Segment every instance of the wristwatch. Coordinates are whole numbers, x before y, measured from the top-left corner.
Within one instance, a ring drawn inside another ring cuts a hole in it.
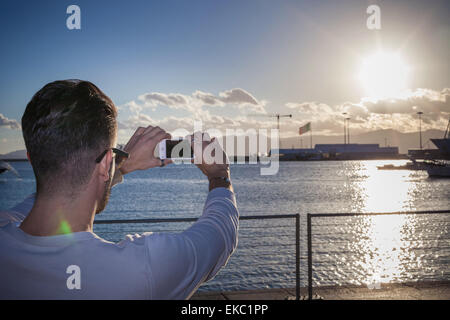
[[[210,178],[209,180],[211,183],[211,181],[216,179],[229,183],[231,183],[231,179],[230,181],[229,177],[212,177],[214,178]]]
[[[231,180],[228,178],[230,177],[211,177],[213,178],[209,178],[209,189],[210,191],[215,188],[220,187],[222,187],[230,189],[231,185]]]

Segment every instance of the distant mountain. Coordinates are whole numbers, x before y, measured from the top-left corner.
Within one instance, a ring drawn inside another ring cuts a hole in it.
[[[356,135],[352,135],[350,131],[350,143],[361,143],[365,144],[372,143],[378,144],[383,147],[386,146],[399,146],[399,153],[407,153],[408,149],[419,149],[419,132],[402,133],[392,129],[388,129],[386,130],[379,130]],[[309,132],[301,136],[285,138],[281,140],[281,148],[291,148],[293,145],[296,149],[300,147],[302,140],[303,148],[310,148],[310,141]],[[432,138],[443,138],[444,134],[444,131],[436,130],[429,130],[422,132],[422,147],[428,149],[434,149],[436,148],[430,140]],[[317,136],[313,134],[313,145],[317,144],[334,143],[344,143],[344,136]]]
[[[26,150],[18,150],[6,154],[0,155],[0,159],[22,159],[27,160]]]

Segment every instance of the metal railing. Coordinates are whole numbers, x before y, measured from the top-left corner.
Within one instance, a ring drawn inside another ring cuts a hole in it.
[[[255,223],[263,221],[269,221],[270,225],[254,225],[246,227],[240,222],[239,239],[239,244],[251,238],[246,236],[242,231],[247,229],[251,229],[253,238],[270,237],[271,239],[263,244],[259,243],[243,246],[238,246],[238,250],[233,254],[231,262],[239,250],[248,250],[243,253],[246,257],[250,252],[250,256],[267,256],[271,257],[272,253],[265,253],[268,247],[275,251],[280,250],[278,253],[288,256],[295,255],[295,296],[297,300],[300,299],[300,225],[300,214],[284,214],[282,215],[262,215],[240,216],[239,221],[247,221]],[[399,215],[414,215],[449,214],[450,210],[439,210],[435,211],[415,211],[393,212],[357,213],[326,213],[322,214],[318,213],[312,214],[308,213],[306,227],[307,253],[308,299],[313,299],[313,227],[312,222],[313,218],[327,218],[334,217],[338,218],[347,217],[361,217]],[[169,232],[178,231],[182,231],[188,227],[186,226],[176,229],[167,228],[167,225],[172,225],[175,223],[190,223],[195,222],[198,218],[155,218],[151,219],[131,219],[109,220],[96,220],[93,224],[100,225],[122,225],[126,224],[135,225],[140,225],[142,229],[125,230],[121,228],[115,230],[101,231],[97,233],[108,233],[117,235],[131,232],[156,231]],[[294,228],[295,236],[295,244],[291,244],[282,237],[292,237],[291,231],[286,232],[286,228]],[[295,220],[295,224],[283,225],[277,225],[272,221],[282,219]],[[166,226],[157,230],[150,228],[142,227],[143,224],[166,224]],[[281,249],[291,245],[295,245],[295,252],[281,252]],[[256,266],[274,266],[278,267],[282,264],[278,261],[274,263],[261,264]],[[259,245],[264,251],[262,254],[258,254],[256,249]],[[278,244],[272,240],[278,237],[280,240]],[[269,274],[277,274],[272,270]]]
[[[315,218],[340,217],[352,217],[359,216],[357,217],[377,216],[400,215],[423,215],[450,214],[450,210],[437,210],[433,211],[415,211],[393,212],[386,212],[364,213],[322,213],[324,214],[317,213],[313,214],[307,213],[307,249],[308,271],[308,299],[312,301],[313,295],[313,264],[312,249],[313,245],[312,240],[313,233],[312,226],[312,219]]]
[[[283,235],[277,234],[275,230],[283,230],[294,227],[295,229],[295,243],[291,244],[283,242],[283,244],[273,244],[272,239],[267,245],[259,244],[260,247],[269,247],[274,248],[295,245],[295,282],[296,300],[300,299],[300,214],[283,214],[281,215],[262,215],[240,216],[239,220],[242,221],[270,221],[282,219],[295,220],[295,225],[291,224],[285,225],[275,225],[272,223],[265,228],[265,226],[247,227],[249,229],[257,230],[258,234],[255,235],[259,237],[265,236],[273,238],[276,237],[282,237]],[[166,223],[170,224],[177,223],[190,223],[195,222],[198,218],[154,218],[152,219],[142,219],[98,220],[94,221],[94,224],[99,225],[118,225],[129,224],[133,225],[140,224],[162,224]],[[140,230],[126,230],[121,229],[110,231],[98,232],[98,234],[125,234],[130,232],[128,231],[155,231],[150,229]],[[271,263],[261,264],[258,266],[272,266],[276,268],[280,267],[279,262]],[[167,226],[156,231],[182,231],[184,229],[167,229]],[[241,242],[241,231],[246,228],[240,224],[239,235],[239,242]],[[256,244],[249,249],[253,251],[258,245]],[[266,236],[264,233],[266,229],[271,233]],[[264,253],[260,255],[266,255],[270,257],[272,255]],[[278,272],[272,270],[271,273],[275,274]],[[287,253],[287,257],[292,254]],[[237,251],[239,251],[239,244]],[[232,258],[237,254],[235,253]],[[290,236],[285,234],[284,236]]]

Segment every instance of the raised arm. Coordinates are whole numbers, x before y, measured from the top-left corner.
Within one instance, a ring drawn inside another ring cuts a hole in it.
[[[201,284],[213,278],[222,267],[226,265],[229,258],[237,246],[239,216],[233,192],[225,188],[216,188],[209,193],[202,216],[189,228],[183,232],[178,234],[161,233],[149,235],[146,239],[146,244],[148,248],[151,295],[153,299],[189,299]]]
[[[215,140],[209,141],[203,141],[203,136],[197,136],[193,144],[200,142],[200,148],[194,146],[194,152],[197,165],[209,180],[209,192],[202,215],[190,228],[179,234],[152,234],[146,239],[149,253],[152,295],[152,299],[188,299],[202,283],[214,277],[217,273],[227,262],[237,245],[239,217],[230,177],[230,173],[227,156],[220,146]],[[207,159],[212,154],[215,160]]]

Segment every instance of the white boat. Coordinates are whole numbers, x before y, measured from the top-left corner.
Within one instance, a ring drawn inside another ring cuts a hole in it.
[[[16,170],[8,163],[4,161],[0,160],[0,174],[5,173],[3,172],[9,171],[13,172],[16,176],[19,176]]]
[[[9,170],[10,170],[10,166],[9,164],[5,162],[0,160],[0,174],[5,172]]]
[[[430,177],[450,177],[450,163],[446,162],[439,162],[435,161],[433,162],[427,162],[425,165],[427,172]]]
[[[405,164],[404,165],[396,166],[392,164],[387,164],[383,166],[377,166],[378,170],[426,170],[426,167],[424,166],[424,162],[418,162],[414,159],[411,160],[413,161],[409,161]]]

